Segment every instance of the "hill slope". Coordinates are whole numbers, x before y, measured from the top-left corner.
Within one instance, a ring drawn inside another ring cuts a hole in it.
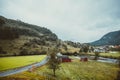
[[[48,29],[43,27],[38,26],[29,24],[18,20],[7,19],[7,18],[0,16],[0,56],[15,55],[20,55],[35,54],[39,54],[46,53],[47,50],[46,49],[50,48],[52,46],[56,45],[57,40],[58,40],[57,36]]]
[[[105,45],[120,45],[120,30],[118,31],[116,31],[108,33],[105,35],[99,40],[95,41],[89,44],[98,46]]]
[[[9,37],[13,38],[12,37],[10,34],[15,35],[15,33],[18,38],[19,34],[21,37],[21,35],[32,36],[42,38],[43,36],[47,38],[49,38],[53,40],[56,40],[57,38],[57,36],[48,29],[46,28],[34,25],[33,25],[26,23],[23,22],[18,20],[7,19],[1,16],[0,17],[0,25],[1,23],[0,27],[0,31],[1,35],[0,33],[0,39],[7,39]]]
[[[53,32],[48,29],[47,28],[34,25],[22,22],[23,21],[17,20],[8,19],[2,16],[0,16],[0,56],[2,56],[25,55],[45,54],[50,51],[48,51],[48,50],[56,46],[59,46],[59,50],[63,53],[72,53],[79,52],[80,48],[80,42],[79,44],[69,41],[63,41],[59,39],[58,39],[57,35],[53,33]]]

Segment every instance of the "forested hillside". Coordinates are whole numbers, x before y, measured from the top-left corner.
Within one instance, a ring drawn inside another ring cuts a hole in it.
[[[9,56],[26,55],[32,55],[45,54],[49,52],[48,50],[54,47],[59,47],[59,50],[63,53],[72,53],[79,52],[80,47],[80,43],[79,45],[76,45],[78,44],[70,41],[63,41],[59,39],[58,38],[56,34],[55,34],[50,30],[44,27],[34,25],[22,22],[23,21],[17,20],[8,19],[2,16],[0,16],[0,56]]]

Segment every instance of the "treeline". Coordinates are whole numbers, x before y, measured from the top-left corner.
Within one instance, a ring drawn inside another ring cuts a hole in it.
[[[120,46],[117,47],[119,48],[111,48],[108,50],[113,51],[120,51]]]
[[[81,46],[82,45],[78,42],[66,41],[64,42],[67,43],[67,44],[76,48],[80,48]]]
[[[17,31],[16,28],[6,27],[0,27],[0,39],[11,39],[9,40],[14,39],[19,37],[19,35]]]
[[[36,51],[38,50],[34,51],[30,51],[27,49],[22,49],[19,54],[19,55],[23,56],[28,55],[38,55],[47,54],[47,51]],[[15,56],[15,55],[14,54],[14,56]]]
[[[58,39],[56,35],[53,33],[49,29],[45,28],[45,27],[37,26],[37,25],[28,24],[28,23],[23,22],[19,20],[11,20],[11,19],[8,19],[6,20],[7,25],[12,26],[12,27],[17,27],[17,28],[25,29],[29,31],[29,33],[25,33],[25,34],[29,34],[29,35],[36,36],[38,37],[39,34],[39,38],[40,36],[49,36],[50,38],[54,40]],[[30,34],[31,33],[31,34]]]
[[[2,26],[1,28],[0,26],[0,39],[12,39],[19,38],[20,35],[32,36],[36,37],[40,37],[39,34],[33,31],[26,29],[19,28],[13,27]]]

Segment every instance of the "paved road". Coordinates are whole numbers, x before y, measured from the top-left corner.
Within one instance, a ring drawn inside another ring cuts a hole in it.
[[[33,65],[28,65],[30,66],[26,66],[21,68],[11,70],[3,71],[5,72],[0,72],[0,77],[3,77],[11,75],[25,71],[29,70],[28,69],[32,68]],[[38,63],[34,64],[34,66],[38,67],[43,65],[47,63],[49,59],[49,57],[48,55],[45,59]]]

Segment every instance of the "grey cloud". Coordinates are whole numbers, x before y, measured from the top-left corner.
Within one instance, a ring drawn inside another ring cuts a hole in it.
[[[111,31],[115,30],[119,30],[120,20],[120,9],[119,11],[120,5],[119,6],[120,0],[78,0],[0,0],[0,15],[2,15],[6,17],[15,19],[19,19],[26,22],[33,24],[39,25],[40,26],[44,26],[50,29],[58,35],[58,37],[64,40],[72,40],[82,42],[90,42],[99,39],[103,35]]]

